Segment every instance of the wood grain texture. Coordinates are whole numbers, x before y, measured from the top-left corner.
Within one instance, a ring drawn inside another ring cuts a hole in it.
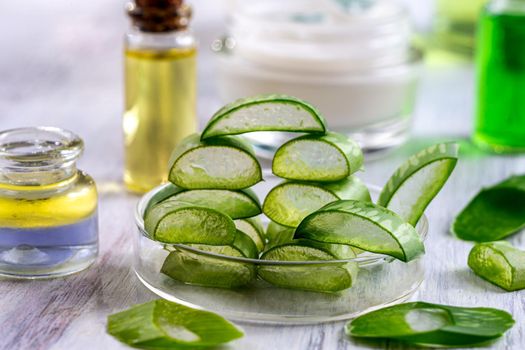
[[[121,38],[126,26],[121,1],[94,0],[85,2],[60,0],[44,2],[33,0],[21,2],[0,2],[0,123],[0,129],[31,125],[56,125],[74,130],[84,137],[87,147],[81,167],[96,178],[100,191],[100,228],[101,250],[100,257],[90,269],[67,278],[37,281],[0,280],[0,350],[76,349],[123,349],[127,348],[105,333],[106,315],[155,297],[140,284],[131,269],[131,244],[134,233],[133,209],[138,198],[125,193],[120,186],[122,155],[120,123],[122,107],[121,88]],[[493,349],[523,349],[525,345],[525,327],[524,292],[506,293],[474,276],[467,267],[466,260],[471,244],[454,239],[448,232],[451,219],[481,186],[492,184],[512,174],[525,172],[525,157],[490,157],[475,151],[465,142],[462,152],[462,158],[452,178],[427,211],[430,227],[425,263],[427,268],[426,279],[415,299],[464,306],[490,306],[504,309],[514,314],[517,324],[505,337],[493,345]],[[472,68],[467,66],[452,68],[434,68],[425,70],[414,120],[414,136],[410,143],[381,160],[366,164],[366,170],[361,176],[368,182],[381,185],[407,155],[435,141],[466,138],[470,131],[473,97]],[[347,339],[342,332],[343,322],[310,326],[282,327],[242,324],[247,336],[224,348],[237,349],[337,350],[381,348],[404,349],[402,345],[385,342],[366,342]],[[213,83],[214,68],[208,46],[214,36],[222,31],[216,2],[195,1],[196,9],[195,29],[201,41],[199,100],[199,115],[202,123],[219,105]],[[511,237],[511,241],[524,249],[525,241],[523,234]]]

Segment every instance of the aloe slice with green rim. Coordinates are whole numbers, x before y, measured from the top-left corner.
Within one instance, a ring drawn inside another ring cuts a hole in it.
[[[146,349],[179,349],[202,348],[220,345],[242,337],[244,334],[231,323],[218,315],[210,312],[193,309],[182,305],[160,299],[143,304],[135,306],[127,310],[108,316],[107,332],[120,341],[132,347]]]
[[[178,201],[205,207],[221,211],[234,219],[239,219],[252,217],[262,213],[260,202],[256,194],[251,189],[235,190],[215,190],[211,189],[195,190],[186,190],[178,187],[170,183],[162,186],[148,202],[145,212],[158,203],[168,201]]]
[[[264,229],[261,222],[260,218],[256,217],[244,219],[235,220],[234,222],[236,226],[237,230],[241,231],[251,238],[257,248],[259,252],[263,250],[265,245],[266,238],[265,237]]]
[[[513,176],[504,181],[493,186],[480,191],[458,215],[452,225],[451,230],[458,238],[471,241],[484,242],[499,240],[519,231],[525,227],[525,175]]]
[[[330,260],[349,259],[356,257],[350,246],[327,244],[305,240],[295,240],[293,242],[271,248],[264,253],[260,258],[264,260],[287,261],[321,261],[326,260],[327,264],[311,265],[290,265],[286,266],[272,265],[260,265],[258,268],[258,273],[261,278],[274,285],[286,288],[296,289],[319,292],[337,292],[351,287],[357,276],[358,268],[357,263],[351,261],[344,263],[331,263]]]
[[[399,167],[390,178],[381,192],[377,203],[393,211],[406,221],[415,226],[428,205],[441,189],[451,174],[457,162],[458,152],[459,146],[455,143],[443,143],[428,147],[412,156]]]
[[[350,176],[344,180],[331,183],[321,183],[290,181],[286,181],[278,185],[271,190],[266,197],[263,204],[263,212],[272,220],[283,226],[295,227],[308,215],[327,204],[340,199],[353,199],[363,201],[370,201],[370,195],[366,186],[356,176]]]
[[[352,200],[340,200],[327,205],[306,217],[295,230],[295,238],[304,238],[327,243],[342,244],[347,244],[366,251],[388,255],[405,262],[412,260],[424,253],[424,247],[421,238],[413,226],[403,221],[397,214],[383,207],[367,202]]]
[[[323,118],[316,108],[306,102],[291,96],[271,94],[273,95],[261,95],[240,99],[224,106],[214,114],[204,129],[201,138],[204,140],[214,137],[226,135],[233,135],[257,131],[277,131],[298,132],[319,133],[324,134],[326,130],[326,124]]]
[[[225,189],[236,190],[249,187],[262,180],[261,167],[254,154],[251,145],[238,137],[220,137],[206,142],[200,141],[199,134],[193,134],[184,139],[173,152],[169,164],[169,181],[182,188],[189,189]]]
[[[462,346],[475,345],[489,341],[499,337],[512,327],[514,323],[511,315],[504,311],[491,308],[474,308],[458,307],[420,302],[411,302],[388,307],[365,314],[346,324],[345,329],[346,334],[356,337],[388,339],[395,339],[423,346]]]
[[[183,202],[171,201],[166,201],[153,206],[146,214],[144,221],[145,231],[155,240],[167,243],[185,243],[219,245],[230,245],[234,243],[236,229],[233,220],[225,214],[216,210]]]
[[[284,144],[276,151],[272,164],[272,170],[275,175],[290,180],[313,181],[327,182],[343,180],[361,168],[363,163],[363,154],[358,144],[344,135],[331,132],[329,132],[325,135],[305,135],[291,140]]]
[[[497,242],[479,243],[474,246],[470,252],[468,259],[468,265],[477,275],[490,282],[508,291],[512,291],[525,289],[525,252],[514,247],[509,243],[505,241],[495,241]]]
[[[256,270],[254,264],[232,261],[225,258],[209,256],[181,248],[174,248],[170,253],[164,262],[160,272],[172,278],[181,282],[209,287],[230,288],[237,288],[249,284],[256,276]],[[189,246],[199,250],[205,252],[236,257],[250,258],[255,259],[258,255],[257,247],[249,236],[238,230],[235,235],[235,241],[229,246],[215,246],[199,244],[190,244]]]

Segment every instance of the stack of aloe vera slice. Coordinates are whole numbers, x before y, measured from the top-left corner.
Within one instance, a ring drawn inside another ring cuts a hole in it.
[[[388,255],[407,263],[424,253],[424,246],[415,226],[426,207],[445,183],[457,160],[457,145],[441,144],[430,147],[413,156],[396,171],[382,191],[377,204],[372,203],[368,189],[355,173],[363,168],[363,153],[356,143],[344,135],[328,131],[322,115],[312,106],[296,98],[280,95],[265,95],[235,101],[216,112],[200,135],[190,135],[174,150],[169,167],[169,183],[156,192],[148,204],[144,217],[146,231],[151,238],[164,243],[170,252],[162,266],[162,273],[181,282],[217,287],[234,288],[249,284],[257,276],[277,286],[320,292],[337,292],[350,287],[355,282],[359,266],[353,258],[364,251]],[[304,134],[282,145],[276,152],[272,166],[273,173],[284,180],[268,193],[261,208],[259,199],[249,188],[262,180],[261,167],[250,146],[239,134],[256,131],[284,131]],[[203,251],[243,258],[260,259],[261,263],[219,258],[175,248],[174,243],[184,244]],[[265,233],[260,220],[261,211],[271,220]],[[270,264],[262,260],[296,263]]]

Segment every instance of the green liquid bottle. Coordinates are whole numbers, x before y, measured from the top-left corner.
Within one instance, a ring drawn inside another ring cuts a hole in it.
[[[481,16],[478,39],[477,66],[477,105],[474,142],[483,148],[489,149],[497,152],[525,152],[525,0],[504,0],[491,2]]]

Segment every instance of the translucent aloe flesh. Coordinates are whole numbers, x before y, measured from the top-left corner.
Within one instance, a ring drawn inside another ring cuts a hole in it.
[[[346,259],[355,258],[355,254],[349,246],[326,244],[305,240],[295,240],[295,241],[271,248],[264,253],[260,258],[264,260],[287,261],[320,261],[327,260],[328,264],[312,265],[290,265],[284,266],[260,265],[258,268],[258,273],[261,278],[270,283],[280,287],[304,290],[318,292],[337,292],[351,287],[357,276],[358,270],[357,263],[353,262],[341,263],[330,263],[329,260]]]
[[[320,113],[312,106],[306,102],[290,96],[282,95],[261,95],[237,100],[225,106],[214,114],[204,129],[201,138],[204,140],[223,135],[232,135],[256,131],[277,131],[325,133],[326,129],[326,123]]]
[[[455,167],[458,155],[458,145],[455,143],[443,143],[428,147],[412,156],[399,167],[389,179],[381,192],[377,203],[393,211],[410,224],[415,226],[429,204],[441,189],[444,185]]]
[[[122,342],[135,348],[150,349],[190,349],[210,347],[220,345],[242,337],[244,334],[231,323],[220,316],[210,312],[198,310],[164,300],[156,300],[143,304],[137,305],[127,310],[108,316],[107,332]]]
[[[398,215],[387,209],[371,203],[352,200],[341,200],[329,204],[305,218],[296,229],[294,238],[304,238],[327,243],[346,244],[367,251],[389,255],[406,262],[414,259],[425,252],[421,238],[413,226],[402,220]]]
[[[267,195],[263,204],[263,212],[272,220],[284,226],[295,227],[307,216],[327,204],[340,199],[352,199],[364,201],[370,201],[370,195],[366,186],[356,176],[351,176],[346,179],[341,181],[330,183],[321,183],[290,181],[283,182],[272,189]]]
[[[209,208],[196,206],[191,204],[175,201],[166,201],[158,204],[151,208],[146,214],[144,222],[146,232],[154,239],[161,242],[172,243],[186,243],[220,245],[229,245],[234,242],[236,229],[233,221],[230,217],[223,213]]]
[[[261,167],[254,154],[251,145],[237,137],[222,137],[201,143],[198,133],[185,138],[174,151],[169,164],[169,181],[182,188],[189,189],[226,189],[235,190],[247,188],[262,180]]]
[[[525,288],[525,252],[514,247],[509,243],[505,241],[495,241],[497,242],[479,243],[472,248],[468,258],[468,265],[477,275],[494,284],[508,291],[520,290]]]
[[[272,170],[275,175],[284,178],[292,180],[313,181],[336,181],[344,179],[361,168],[363,163],[363,155],[359,145],[345,135],[329,132],[325,135],[305,135],[289,141],[281,146],[276,152],[272,164]]]
[[[452,231],[458,238],[471,241],[482,242],[486,242],[499,240],[519,231],[525,227],[525,175],[514,176],[494,186],[484,189],[477,194],[457,216],[452,225]]]
[[[361,316],[346,324],[345,331],[348,335],[359,337],[389,339],[394,339],[415,344],[427,346],[465,346],[481,344],[498,338],[514,325],[514,321],[511,315],[504,311],[491,308],[471,308],[442,305],[423,302],[410,302],[380,309]]]
[[[258,197],[251,189],[235,190],[210,189],[194,190],[186,190],[169,183],[162,186],[152,197],[148,203],[145,212],[149,211],[155,204],[167,201],[178,201],[199,206],[202,206],[221,211],[234,219],[239,219],[252,217],[258,215],[262,212],[261,206]]]

